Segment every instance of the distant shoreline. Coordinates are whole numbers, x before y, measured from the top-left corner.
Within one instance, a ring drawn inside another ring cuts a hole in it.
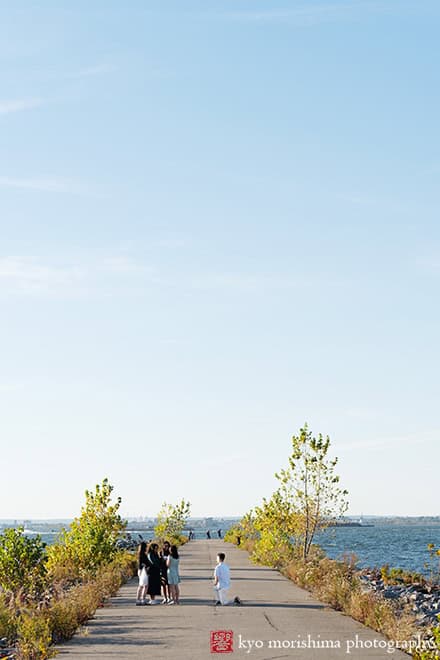
[[[371,524],[378,525],[397,525],[401,524],[416,525],[440,524],[440,516],[394,516],[365,515],[361,516],[348,516],[340,521],[333,522],[331,526],[370,526]],[[28,528],[33,527],[37,528],[41,527],[46,529],[50,527],[59,529],[71,523],[74,518],[48,518],[44,519],[24,518],[4,518],[0,520],[0,528],[23,526]],[[210,529],[222,527],[226,528],[241,518],[239,515],[235,517],[214,517],[192,518],[188,520],[188,528],[201,529]],[[142,518],[131,517],[126,519],[127,523],[127,529],[150,528],[154,527],[156,523],[156,518]],[[359,521],[362,516],[362,522]]]

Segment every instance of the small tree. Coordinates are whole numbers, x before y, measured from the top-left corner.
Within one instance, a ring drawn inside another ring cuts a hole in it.
[[[15,596],[21,592],[25,598],[33,598],[38,596],[44,587],[46,571],[45,562],[45,545],[38,534],[35,538],[26,537],[23,527],[6,529],[0,536],[0,586],[3,591],[8,592]]]
[[[56,573],[56,569],[61,565],[66,565],[79,576],[85,573],[94,573],[98,567],[113,560],[118,552],[116,542],[126,527],[126,523],[119,514],[121,498],[117,498],[116,503],[111,501],[113,489],[108,480],[104,479],[101,485],[96,485],[94,491],[85,491],[86,502],[81,511],[80,516],[73,521],[69,530],[64,530],[61,536],[61,543],[48,547],[49,563],[50,569]]]
[[[348,507],[346,499],[348,491],[341,489],[339,485],[339,477],[335,473],[338,458],[331,459],[328,455],[330,444],[330,437],[325,438],[320,434],[315,439],[305,423],[298,436],[292,436],[292,452],[289,458],[289,467],[275,475],[280,482],[279,495],[282,502],[295,511],[294,517],[295,539],[298,548],[303,559],[307,559],[316,531],[324,528],[344,514]]]
[[[190,514],[190,502],[183,499],[178,503],[173,505],[164,502],[160,511],[157,517],[157,522],[155,528],[155,536],[160,541],[168,540],[174,544],[180,544],[182,541],[181,537]]]

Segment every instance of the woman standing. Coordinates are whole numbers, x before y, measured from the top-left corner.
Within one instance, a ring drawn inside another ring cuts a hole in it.
[[[168,604],[171,599],[170,591],[168,583],[167,574],[167,560],[170,553],[170,544],[167,540],[163,544],[163,549],[160,555],[162,560],[161,567],[161,582],[163,593],[163,597],[162,604]]]
[[[156,600],[156,596],[159,596],[161,591],[161,559],[158,552],[159,548],[157,543],[151,543],[149,548],[148,559],[150,564],[149,569],[149,576],[147,592],[150,596],[150,605],[154,605],[159,604],[159,600]]]
[[[179,568],[179,556],[177,548],[174,544],[170,550],[170,554],[167,559],[167,572],[168,582],[172,600],[171,599],[170,604],[174,603],[178,605],[180,604],[180,592],[179,585],[180,581]]]
[[[149,562],[147,554],[147,545],[144,541],[139,545],[138,552],[138,570],[139,584],[137,592],[137,596],[136,605],[146,605],[146,596],[149,579],[148,574],[149,566]]]

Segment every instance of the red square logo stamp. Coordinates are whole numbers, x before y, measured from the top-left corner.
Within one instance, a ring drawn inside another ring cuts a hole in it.
[[[210,636],[210,647],[211,653],[233,653],[233,631],[229,630],[218,630],[216,631],[211,631]]]

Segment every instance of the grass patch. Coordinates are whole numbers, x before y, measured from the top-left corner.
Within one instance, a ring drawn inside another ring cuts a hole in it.
[[[0,638],[5,638],[14,649],[17,660],[46,660],[53,657],[57,653],[53,645],[69,639],[92,617],[98,607],[103,606],[106,600],[116,594],[123,583],[136,573],[137,565],[135,557],[128,553],[122,553],[109,564],[98,569],[95,575],[82,583],[66,586],[66,576],[64,575],[60,584],[52,585],[50,591],[37,603],[23,605],[12,599],[8,600],[4,597],[0,599]]]

